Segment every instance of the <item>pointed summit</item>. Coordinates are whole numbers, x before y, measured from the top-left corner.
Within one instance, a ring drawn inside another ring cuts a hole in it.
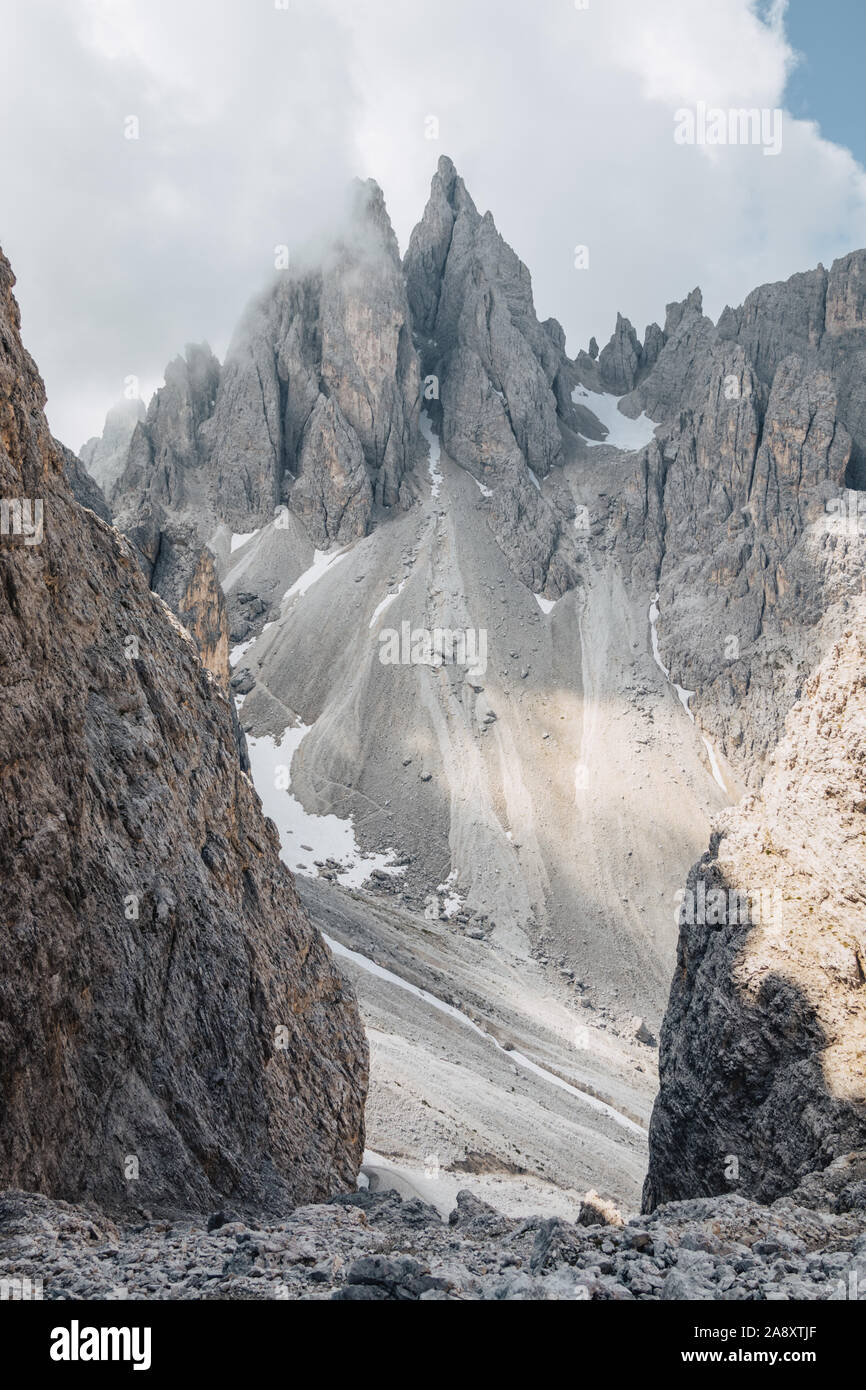
[[[342,240],[358,255],[374,253],[383,248],[390,260],[399,265],[399,247],[387,208],[383,191],[376,181],[371,178],[366,180],[357,179],[353,181],[349,223]]]
[[[487,521],[515,573],[534,591],[556,598],[575,583],[576,571],[572,547],[559,516],[539,490],[539,482],[562,457],[561,423],[576,425],[571,397],[574,372],[564,350],[564,332],[554,319],[542,325],[535,314],[530,271],[501,236],[489,210],[482,217],[450,158],[439,160],[424,215],[412,234],[404,263],[408,297],[424,371],[441,381],[441,436],[446,452],[494,494]]]
[[[477,209],[451,159],[442,155],[432,180],[430,195],[421,220],[413,230],[404,262],[408,297],[416,331],[425,336],[434,336],[441,288],[447,259],[454,235],[455,225],[461,217],[469,224],[466,230],[473,232],[480,221]]]

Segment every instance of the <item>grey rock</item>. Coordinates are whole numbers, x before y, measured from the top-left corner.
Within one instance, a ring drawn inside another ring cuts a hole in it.
[[[866,608],[861,601],[857,621],[836,644],[808,682],[792,711],[760,793],[722,815],[707,855],[692,871],[688,888],[698,902],[698,880],[723,906],[722,916],[682,922],[677,966],[661,1037],[660,1092],[653,1111],[644,1208],[697,1193],[739,1192],[767,1202],[782,1196],[835,1159],[866,1146],[866,1111],[861,1057],[866,1046],[866,1005],[863,1000],[866,860]],[[826,1178],[854,1206],[861,1176],[848,1158]],[[826,1201],[826,1187],[812,1196]]]
[[[365,1301],[465,1300],[474,1301],[784,1298],[835,1299],[850,1297],[856,1273],[862,1287],[866,1246],[863,1213],[804,1207],[785,1197],[769,1207],[734,1196],[672,1203],[632,1222],[623,1232],[534,1217],[518,1222],[477,1202],[468,1223],[444,1222],[416,1199],[404,1203],[396,1193],[347,1193],[324,1205],[302,1206],[276,1217],[233,1220],[227,1210],[213,1215],[204,1230],[201,1219],[114,1221],[93,1205],[70,1205],[27,1192],[0,1192],[0,1270],[43,1279],[45,1299],[159,1296],[183,1300],[200,1298]],[[815,1178],[830,1188],[860,1170],[864,1155],[849,1155]]]
[[[688,372],[695,405],[680,409],[675,422],[636,458],[633,476],[614,504],[615,543],[634,584],[660,593],[659,638],[662,658],[676,682],[697,694],[692,706],[709,735],[746,782],[757,784],[804,680],[844,622],[844,607],[861,586],[855,547],[840,545],[826,522],[829,502],[841,494],[852,447],[829,374],[795,355],[779,364],[769,396],[741,347],[725,341],[700,354]]]
[[[322,254],[320,265],[282,273],[268,290],[249,305],[234,335],[222,370],[207,348],[190,348],[166,370],[166,384],[153,398],[145,421],[129,437],[124,466],[112,498],[119,527],[133,532],[147,512],[155,537],[172,521],[196,525],[202,545],[220,522],[237,532],[251,532],[273,519],[275,509],[298,495],[298,510],[316,544],[336,534],[366,534],[372,501],[389,508],[405,501],[404,479],[417,457],[420,381],[400,260],[380,190],[371,182],[356,185],[352,212],[340,238]],[[358,470],[362,458],[367,479]]]
[[[108,411],[101,436],[92,437],[81,446],[78,456],[84,467],[109,500],[112,492],[126,465],[129,447],[136,425],[145,419],[145,405],[138,397],[131,399],[122,399]]]
[[[425,371],[441,380],[441,436],[446,452],[500,497],[486,513],[494,535],[512,567],[524,582],[554,598],[576,582],[577,567],[565,521],[535,486],[563,457],[561,422],[577,429],[578,419],[570,398],[577,377],[564,352],[564,334],[554,319],[540,325],[535,313],[529,271],[499,234],[489,212],[481,216],[451,160],[441,158],[423,218],[412,234],[404,263],[408,295]]]
[[[75,500],[81,505],[87,507],[103,520],[110,523],[111,513],[101,489],[84,467],[74,453],[55,439],[54,444],[62,454],[65,474]]]
[[[618,314],[615,329],[611,339],[601,352],[598,361],[601,381],[605,389],[619,396],[624,396],[634,388],[642,361],[642,349],[634,329],[629,320]]]
[[[714,1290],[710,1283],[696,1275],[680,1269],[676,1268],[669,1272],[662,1287],[661,1296],[666,1301],[675,1300],[696,1301],[714,1299]]]
[[[292,507],[304,523],[315,545],[323,550],[335,543],[343,544],[366,534],[369,528],[373,504],[373,491],[360,442],[357,435],[348,424],[334,398],[320,395],[305,428],[299,462],[300,474],[292,493]]]
[[[156,512],[161,507],[179,510],[187,505],[196,506],[201,504],[201,484],[197,476],[204,460],[202,428],[213,413],[220,374],[219,364],[207,345],[187,345],[184,356],[174,359],[166,368],[164,386],[153,395],[144,421],[137,424],[130,441],[126,465],[109,497],[119,524],[124,530],[130,513],[134,518],[145,505]]]
[[[44,499],[44,540],[31,549],[12,541],[0,546],[0,639],[6,675],[0,727],[0,760],[9,771],[0,788],[0,962],[3,984],[0,1071],[4,1108],[0,1145],[0,1180],[64,1198],[94,1198],[115,1211],[212,1211],[224,1201],[262,1211],[326,1197],[353,1183],[362,1154],[368,1052],[354,997],[298,902],[292,879],[279,860],[278,839],[237,759],[230,702],[204,668],[194,643],[148,586],[129,543],[71,497],[60,454],[44,422],[44,387],[21,344],[11,269],[0,255],[0,492]]]
[[[638,1017],[632,1020],[633,1035],[636,1040],[650,1046],[656,1046],[656,1040],[650,1029],[647,1026],[644,1020]]]

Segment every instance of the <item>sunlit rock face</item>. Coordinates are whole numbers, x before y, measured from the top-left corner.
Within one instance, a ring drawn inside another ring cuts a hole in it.
[[[684,898],[676,971],[661,1039],[660,1092],[653,1114],[644,1208],[686,1197],[735,1191],[767,1202],[791,1190],[805,1177],[866,1142],[866,603],[858,604],[854,621],[806,684],[788,719],[786,734],[773,755],[761,792],[723,815],[708,852],[692,871]]]

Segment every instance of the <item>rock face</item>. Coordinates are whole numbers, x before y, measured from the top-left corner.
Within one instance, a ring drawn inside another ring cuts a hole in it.
[[[601,381],[606,390],[621,397],[634,388],[642,358],[642,350],[634,329],[629,320],[618,314],[615,332],[611,340],[602,351],[598,360]]]
[[[213,562],[202,535],[208,523],[205,425],[213,412],[220,376],[219,363],[207,345],[191,345],[166,368],[164,386],[153,396],[145,419],[137,423],[130,440],[126,462],[110,495],[117,525],[133,540],[150,587],[164,599],[197,641],[204,664],[227,689],[229,630],[226,607]]]
[[[111,415],[103,441],[86,445],[84,462],[110,476],[109,497],[117,523],[141,548],[152,573],[160,538],[173,523],[192,526],[203,546],[220,525],[242,535],[263,527],[284,504],[300,519],[315,547],[323,548],[360,538],[375,524],[377,509],[409,504],[415,487],[408,476],[423,453],[418,431],[422,395],[419,349],[427,376],[424,390],[447,452],[493,495],[486,517],[514,572],[532,590],[557,599],[577,582],[578,568],[567,489],[542,496],[540,480],[564,460],[563,429],[601,440],[606,432],[589,410],[570,399],[577,380],[559,323],[536,319],[529,271],[500,236],[489,213],[481,216],[449,159],[441,160],[429,202],[402,265],[381,192],[373,182],[358,185],[348,225],[317,268],[286,271],[246,311],[221,370],[207,347],[191,348],[170,366],[144,420],[127,431],[125,461],[116,463],[121,421]],[[176,581],[158,589],[166,597]],[[111,471],[99,461],[110,454]]]
[[[78,450],[81,463],[106,496],[110,496],[126,465],[130,443],[137,424],[145,419],[145,406],[137,397],[133,399],[123,399],[108,411],[102,435],[91,438]]]
[[[628,399],[665,421],[652,444],[636,457],[633,473],[616,503],[619,549],[632,582],[660,593],[662,655],[675,680],[694,693],[698,717],[745,785],[758,785],[767,755],[781,736],[786,716],[808,675],[844,626],[846,605],[864,586],[858,529],[843,520],[851,509],[851,481],[860,427],[842,359],[814,345],[815,291],[807,277],[797,277],[782,297],[787,314],[772,297],[764,319],[755,306],[769,297],[758,291],[737,314],[727,310],[717,330],[700,312],[699,294],[668,310],[665,344],[654,367]],[[733,336],[738,314],[744,329]]]
[[[205,667],[227,692],[230,675],[229,660],[229,629],[227,607],[210,550],[198,545],[194,533],[188,528],[173,526],[162,532],[159,550],[150,579],[151,588],[162,596],[195,640]]]
[[[71,490],[76,501],[92,510],[104,521],[111,523],[111,513],[101,489],[84,467],[78,457],[58,441],[54,440],[55,446],[62,453],[64,464],[64,471]]]
[[[804,1178],[866,1141],[866,603],[859,602],[856,619],[805,685],[759,795],[724,814],[707,855],[693,870],[685,897],[675,976],[661,1040],[660,1092],[652,1118],[645,1210],[681,1197],[734,1191],[768,1202],[793,1189]]]
[[[213,412],[220,375],[219,364],[207,345],[188,345],[183,357],[176,358],[166,368],[164,385],[152,398],[145,421],[137,424],[130,441],[128,461],[110,497],[120,520],[132,503],[137,513],[144,506],[154,509],[162,507],[179,510],[187,506],[201,506],[203,499],[199,473],[207,455],[201,430]]]
[[[373,491],[360,442],[334,399],[320,394],[305,427],[300,457],[300,475],[292,491],[292,508],[305,524],[315,545],[325,550],[333,543],[345,544],[366,534],[369,528],[373,502]]]
[[[567,529],[570,519],[539,494],[539,481],[564,457],[560,421],[576,430],[578,422],[570,395],[576,380],[564,350],[564,333],[554,319],[540,325],[535,313],[529,271],[498,233],[490,213],[481,216],[451,161],[443,156],[432,182],[430,198],[422,219],[412,234],[404,263],[409,301],[426,374],[440,382],[442,444],[449,455],[495,493],[488,519],[497,540],[518,577],[535,590],[556,599],[577,581],[577,562]]]
[[[354,213],[340,241],[331,249],[320,269],[298,274],[287,272],[248,311],[236,333],[224,365],[211,418],[203,432],[207,498],[210,514],[237,532],[249,532],[272,519],[275,507],[284,502],[294,509],[293,488],[300,483],[298,511],[317,544],[342,535],[364,535],[369,526],[373,501],[387,507],[399,504],[404,476],[414,461],[417,441],[420,383],[396,241],[378,187],[371,182],[356,188]]]
[[[349,222],[318,268],[281,273],[268,291],[250,304],[234,336],[222,369],[206,345],[189,348],[166,369],[166,381],[128,441],[126,460],[111,496],[116,522],[138,545],[154,587],[172,604],[181,579],[170,574],[161,543],[165,535],[174,546],[181,526],[186,550],[202,550],[218,526],[246,534],[272,521],[277,508],[285,505],[301,519],[314,546],[325,548],[366,535],[376,506],[391,508],[407,500],[404,481],[418,451],[420,377],[398,249],[379,188],[371,182],[357,186]]]
[[[39,545],[14,535],[0,538],[0,872],[4,888],[0,910],[0,1181],[68,1199],[94,1198],[112,1210],[208,1210],[223,1201],[267,1210],[323,1198],[353,1185],[362,1152],[368,1052],[353,997],[298,903],[292,879],[279,862],[277,838],[237,761],[230,702],[202,665],[194,645],[147,583],[129,543],[71,497],[62,457],[42,416],[45,390],[21,342],[11,269],[0,255],[0,495],[42,501],[45,527]],[[194,566],[187,593],[209,582]]]

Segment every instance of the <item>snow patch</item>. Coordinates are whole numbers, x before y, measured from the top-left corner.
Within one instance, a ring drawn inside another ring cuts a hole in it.
[[[708,754],[714,779],[724,792],[727,794],[727,788],[725,784],[715,749],[708,737],[701,735]]]
[[[434,499],[439,496],[444,479],[441,469],[441,446],[439,438],[433,431],[432,422],[425,409],[421,411],[420,424],[421,431],[428,445],[429,455],[428,469],[431,482],[431,494]]]
[[[233,647],[229,654],[229,662],[232,669],[236,667],[244,655],[254,644],[256,638],[252,638]]]
[[[387,594],[383,600],[379,603],[374,611],[369,623],[369,629],[373,628],[377,620],[386,609],[390,606],[403,590],[408,578],[404,578],[401,582],[396,590]]]
[[[249,533],[233,533],[231,537],[230,548],[230,553],[233,553],[244,545],[250,540],[259,534],[260,528]]]
[[[452,870],[445,882],[437,885],[437,895],[442,895],[441,909],[449,920],[463,905],[464,901],[456,887],[458,876],[457,870]]]
[[[293,757],[311,727],[301,723],[285,730],[278,740],[269,736],[247,738],[252,780],[261,800],[264,814],[273,820],[279,832],[281,860],[293,871],[309,877],[318,877],[317,861],[333,860],[341,866],[335,873],[338,882],[348,887],[360,888],[376,869],[397,875],[404,872],[403,868],[392,864],[395,852],[390,850],[383,854],[364,855],[358,847],[351,818],[343,819],[333,814],[317,815],[307,812],[291,790],[291,765]]]
[[[556,601],[547,599],[539,594],[535,594],[534,596],[543,613],[548,614],[552,611],[555,606]]]
[[[611,394],[591,392],[579,384],[572,393],[572,401],[586,405],[609,432],[603,441],[585,440],[588,446],[593,447],[603,443],[628,452],[639,450],[651,442],[657,425],[644,412],[634,421],[619,412],[618,405],[623,396],[618,398]]]
[[[285,604],[292,598],[296,596],[302,597],[326,572],[345,556],[350,547],[346,547],[339,551],[314,551],[314,562],[293,584],[284,594],[281,603]]]

